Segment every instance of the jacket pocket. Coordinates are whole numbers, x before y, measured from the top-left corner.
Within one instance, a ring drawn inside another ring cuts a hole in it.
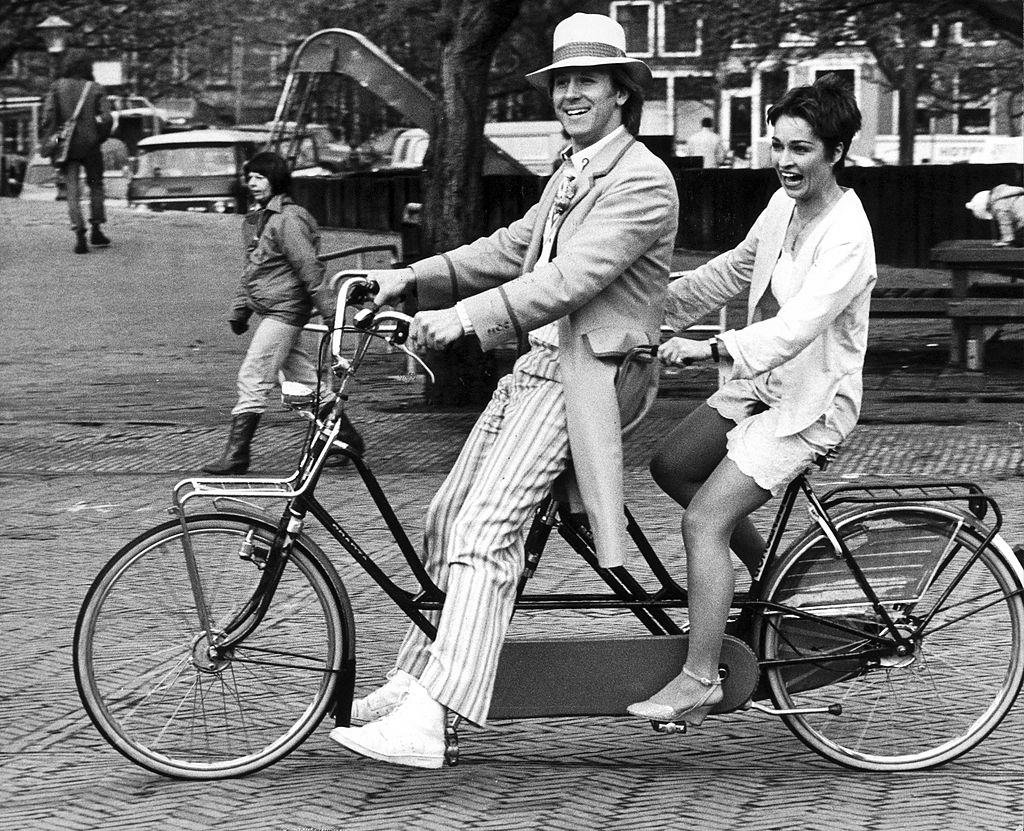
[[[592,355],[599,358],[621,356],[634,347],[648,345],[650,341],[648,335],[642,331],[614,326],[596,328],[581,335]]]

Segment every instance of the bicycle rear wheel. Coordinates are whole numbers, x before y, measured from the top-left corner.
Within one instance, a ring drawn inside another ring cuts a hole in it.
[[[1012,705],[1024,681],[1024,602],[1021,597],[1023,572],[1006,543],[997,535],[960,577],[961,570],[980,549],[985,530],[962,514],[944,507],[890,506],[858,512],[837,522],[840,533],[903,635],[914,640],[910,654],[900,655],[844,562],[819,532],[799,540],[766,580],[765,599],[815,615],[814,619],[768,611],[762,619],[762,653],[765,660],[797,660],[801,663],[766,670],[772,698],[779,708],[842,707],[842,715],[798,714],[782,716],[790,731],[817,753],[847,767],[877,771],[926,769],[949,762],[978,745],[1000,722]],[[886,637],[880,657],[877,636]]]
[[[329,565],[318,561],[322,554],[296,542],[262,623],[238,644],[221,654],[210,654],[209,646],[252,597],[262,574],[253,561],[239,558],[249,543],[257,556],[266,556],[274,536],[273,528],[256,520],[211,515],[189,521],[190,536],[210,612],[211,632],[202,631],[186,568],[180,523],[172,521],[143,535],[118,552],[95,579],[80,612],[75,632],[74,665],[77,685],[86,710],[105,739],[132,761],[159,774],[190,779],[218,779],[250,773],[285,757],[311,733],[328,710],[355,635],[346,593]]]

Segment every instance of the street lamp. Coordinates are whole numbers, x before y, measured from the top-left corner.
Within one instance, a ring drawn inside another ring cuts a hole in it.
[[[42,22],[36,26],[44,40],[46,44],[49,61],[50,82],[56,79],[59,73],[61,57],[66,47],[66,39],[72,28],[72,24],[58,15],[50,15]],[[33,122],[31,132],[33,139],[33,154],[36,149],[35,138],[37,131],[37,110],[33,110]],[[63,176],[58,176],[58,197],[65,187]]]
[[[48,53],[55,54],[62,53],[65,49],[65,41],[72,28],[72,24],[57,15],[51,15],[36,27],[40,32],[45,41]]]
[[[46,44],[49,60],[50,80],[55,79],[59,73],[61,57],[66,47],[66,39],[73,25],[58,15],[51,15],[36,27],[40,32]]]

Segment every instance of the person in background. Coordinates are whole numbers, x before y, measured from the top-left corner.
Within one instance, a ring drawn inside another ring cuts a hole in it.
[[[66,161],[57,167],[65,186],[70,221],[76,236],[74,252],[78,254],[88,253],[90,244],[95,247],[109,247],[110,241],[100,227],[105,223],[104,164],[100,146],[110,136],[113,120],[104,88],[94,81],[91,55],[81,50],[68,50],[60,76],[52,85],[46,97],[40,124],[40,136],[47,136],[59,131],[64,123],[72,117],[84,92],[85,97],[69,143]],[[83,170],[89,191],[91,234],[87,238],[86,227],[81,208],[81,177]]]
[[[620,394],[615,381],[622,358],[633,347],[657,341],[678,221],[678,198],[670,170],[637,139],[649,67],[625,54],[625,34],[620,24],[604,15],[576,13],[560,23],[554,31],[553,63],[526,78],[547,93],[571,142],[539,201],[523,218],[483,239],[400,270],[369,272],[379,286],[378,305],[415,290],[421,308],[411,328],[411,343],[439,349],[472,331],[486,350],[527,334],[532,347],[503,379],[474,427],[453,468],[428,508],[424,536],[424,564],[446,596],[433,642],[417,626],[410,629],[386,684],[353,703],[352,720],[365,726],[334,728],[330,738],[357,753],[390,763],[440,769],[445,758],[444,715],[446,708],[479,725],[486,723],[499,657],[524,565],[525,526],[570,461],[593,532],[599,561],[605,568],[623,563],[627,544],[623,503],[621,428],[642,413],[652,387],[654,363],[644,367],[643,382]]]
[[[658,351],[663,364],[682,365],[698,359],[728,362],[730,374],[723,386],[667,436],[652,458],[651,472],[658,485],[684,507],[682,534],[685,547],[690,620],[689,651],[680,674],[648,700],[628,706],[629,714],[655,721],[697,725],[722,698],[718,661],[735,582],[730,547],[753,575],[758,570],[766,545],[748,515],[777,495],[818,456],[838,446],[856,425],[861,404],[863,363],[867,344],[870,295],[876,276],[872,231],[860,200],[852,190],[840,186],[835,178],[862,120],[853,96],[833,73],[812,84],[789,90],[766,114],[772,128],[771,159],[781,185],[740,246],[670,283],[666,320],[678,333],[743,291],[749,290],[747,326],[705,341],[673,337]]]
[[[255,312],[260,318],[237,377],[238,398],[232,416],[226,448],[219,459],[202,467],[204,471],[216,475],[243,474],[250,468],[250,445],[274,386],[283,380],[295,382],[317,390],[319,374],[302,341],[303,328],[317,308],[329,326],[333,323],[335,299],[326,289],[323,265],[318,258],[319,228],[313,216],[290,198],[291,172],[287,161],[277,153],[266,151],[256,154],[245,166],[246,182],[256,205],[243,220],[242,234],[245,265],[237,293],[230,310],[229,324],[235,335],[244,335]],[[362,454],[364,447],[363,441],[344,413],[340,439]],[[327,390],[321,410],[333,403],[334,393]]]
[[[709,117],[704,117],[701,122],[701,129],[687,139],[687,154],[695,156],[702,156],[704,160],[703,168],[717,167],[725,161],[727,154],[721,138],[713,129],[713,120]]]

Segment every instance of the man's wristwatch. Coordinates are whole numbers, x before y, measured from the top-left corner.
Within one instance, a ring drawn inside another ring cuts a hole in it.
[[[720,363],[720,358],[719,343],[717,337],[710,337],[709,342],[711,353],[711,357],[715,363]]]

